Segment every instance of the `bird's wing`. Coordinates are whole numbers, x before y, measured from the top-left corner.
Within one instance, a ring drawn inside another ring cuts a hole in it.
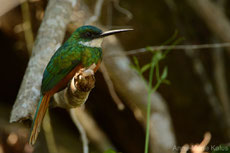
[[[42,84],[41,91],[43,94],[51,90],[71,72],[76,66],[80,65],[81,59],[80,61],[81,55],[80,51],[76,51],[77,48],[72,47],[67,44],[65,44],[61,47],[60,47],[52,57],[45,70],[43,74]]]

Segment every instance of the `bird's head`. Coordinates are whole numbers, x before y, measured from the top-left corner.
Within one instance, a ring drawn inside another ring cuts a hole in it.
[[[112,30],[104,32],[100,29],[94,26],[92,26],[86,25],[88,26],[83,26],[78,28],[73,34],[75,40],[77,40],[77,44],[78,43],[84,46],[89,47],[96,47],[100,48],[104,37],[118,33],[124,32],[132,30],[133,29],[124,29]]]

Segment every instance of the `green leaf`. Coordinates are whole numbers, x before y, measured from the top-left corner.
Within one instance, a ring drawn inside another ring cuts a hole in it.
[[[140,71],[136,66],[131,64],[130,67],[134,70],[135,70],[136,73],[141,76],[142,75]]]
[[[136,56],[133,56],[133,59],[135,66],[139,67],[139,62]]]
[[[145,65],[141,68],[141,73],[143,73],[150,68],[151,64],[149,63]]]
[[[136,56],[133,56],[134,65],[131,65],[131,69],[132,67],[135,71],[136,70],[137,73],[140,74],[141,74],[141,69],[139,63],[139,62]]]
[[[168,71],[167,67],[165,67],[161,76],[161,79],[164,80],[166,79]]]

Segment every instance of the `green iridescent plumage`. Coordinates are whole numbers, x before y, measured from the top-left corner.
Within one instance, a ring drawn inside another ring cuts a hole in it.
[[[117,33],[127,31],[130,29],[125,29],[103,32],[99,29],[93,26],[82,26],[75,31],[70,37],[55,53],[50,60],[43,74],[42,84],[41,89],[41,95],[34,118],[32,126],[31,131],[29,142],[30,144],[34,144],[39,133],[41,124],[49,104],[50,97],[57,92],[65,87],[71,78],[82,68],[88,69],[87,68],[94,64],[98,66],[93,70],[95,73],[102,59],[102,53],[101,44],[104,37]]]
[[[96,64],[101,60],[102,56],[102,48],[84,46],[78,42],[85,42],[90,41],[89,38],[85,38],[81,35],[86,31],[89,31],[89,29],[93,31],[97,31],[94,33],[102,33],[102,31],[95,27],[89,26],[84,26],[84,27],[77,29],[72,35],[56,52],[52,57],[45,70],[43,76],[41,91],[43,94],[50,90],[58,83],[70,72],[78,65],[81,65],[86,68],[95,63]]]

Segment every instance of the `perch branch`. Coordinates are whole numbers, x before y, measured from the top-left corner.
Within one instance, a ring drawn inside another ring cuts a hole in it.
[[[50,58],[53,54],[57,45],[62,42],[64,37],[66,26],[69,21],[69,18],[72,13],[73,7],[76,3],[76,0],[64,0],[60,1],[56,0],[50,0],[46,9],[46,12],[42,23],[39,29],[38,33],[33,49],[32,54],[27,67],[21,86],[11,113],[10,122],[14,122],[21,121],[27,119],[32,118],[36,108],[40,95],[40,89],[43,71]]]
[[[85,103],[91,90],[94,88],[95,82],[94,74],[93,69],[95,66],[95,64],[94,64],[87,69],[81,69],[80,72],[75,74],[75,75],[70,82],[67,88],[66,88],[58,93],[57,92],[54,96],[54,100],[51,104],[51,106],[56,107],[61,107],[67,109],[74,108],[80,106]]]

